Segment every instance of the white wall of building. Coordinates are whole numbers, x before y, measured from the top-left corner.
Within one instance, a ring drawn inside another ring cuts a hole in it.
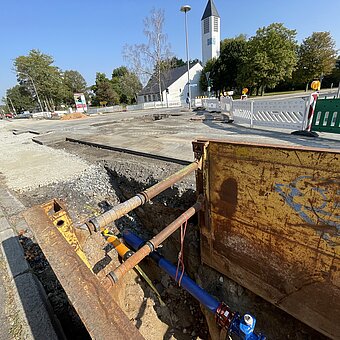
[[[218,58],[220,55],[220,39],[221,41],[220,32],[220,17],[211,16],[201,21],[202,48],[202,61],[204,66],[207,61],[213,58]],[[205,24],[207,29],[209,27],[208,33],[205,33]],[[208,24],[204,22],[209,20]]]
[[[185,103],[186,101],[188,90],[187,81],[188,79],[187,72],[186,72],[172,84],[168,87],[169,93],[166,93],[166,90],[163,91],[163,102],[169,101],[167,102],[172,103],[178,102]],[[191,96],[193,100],[197,96],[201,95],[201,92],[199,84],[200,77],[203,67],[198,63],[190,68],[190,73]],[[138,96],[138,103],[145,103],[144,96]]]
[[[187,80],[187,71],[186,73],[179,78],[179,79],[169,86],[169,90],[168,99],[170,101],[179,101],[185,103],[187,96],[188,91]],[[195,64],[190,70],[191,97],[194,98],[201,93],[199,85],[200,75],[203,68],[199,63]],[[166,96],[165,90],[163,94],[165,100]]]

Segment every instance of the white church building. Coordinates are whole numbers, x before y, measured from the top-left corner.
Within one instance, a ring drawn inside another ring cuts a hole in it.
[[[202,95],[199,83],[201,74],[204,66],[208,60],[219,57],[220,53],[220,17],[216,8],[213,0],[208,0],[206,7],[201,20],[202,54],[202,64],[198,62],[190,64],[189,76],[190,80],[191,98],[193,99],[198,96]],[[150,102],[155,102],[162,101],[171,106],[178,104],[185,104],[189,92],[188,89],[188,80],[187,65],[171,69],[164,73],[161,78],[161,86],[162,98],[160,98],[158,81],[156,76],[151,77],[147,84],[139,94],[137,98],[138,104]]]

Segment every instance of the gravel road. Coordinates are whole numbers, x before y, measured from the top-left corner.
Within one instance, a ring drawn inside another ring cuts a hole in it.
[[[51,184],[71,179],[82,173],[88,166],[88,164],[75,155],[71,155],[61,150],[54,150],[49,147],[36,144],[32,140],[32,134],[28,133],[18,135],[14,135],[4,129],[4,125],[0,123],[0,172],[5,177],[5,181],[8,187],[16,191],[27,191]]]

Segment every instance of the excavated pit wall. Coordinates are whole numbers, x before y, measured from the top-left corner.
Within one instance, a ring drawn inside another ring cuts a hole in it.
[[[90,147],[64,142],[53,145],[57,149],[62,149],[68,153],[78,156],[90,166],[74,179],[55,184],[51,184],[30,191],[20,193],[20,197],[26,206],[42,203],[54,197],[64,200],[74,221],[82,221],[92,214],[104,211],[179,170],[181,165]],[[197,339],[195,338],[208,339],[208,330],[197,303],[154,265],[151,261],[145,260],[142,266],[157,288],[167,307],[161,306],[157,297],[145,282],[132,272],[125,278],[116,297],[120,305],[147,339]],[[210,293],[227,303],[233,309],[242,313],[251,312],[257,317],[257,330],[263,332],[271,339],[323,339],[324,337],[264,300],[208,267],[201,264],[199,252],[199,232],[196,221],[192,219],[186,236],[184,255],[187,272]],[[170,188],[148,203],[116,222],[117,231],[128,228],[145,238],[151,237],[171,222],[196,201],[194,176],[192,175]],[[86,250],[92,264],[98,263],[105,258],[110,265],[118,265],[118,257],[96,236],[86,244]],[[177,232],[165,242],[160,251],[170,260],[176,264],[179,250],[179,233]],[[202,309],[208,321],[211,339],[218,339],[219,335],[210,314]],[[105,260],[100,266],[106,267]]]

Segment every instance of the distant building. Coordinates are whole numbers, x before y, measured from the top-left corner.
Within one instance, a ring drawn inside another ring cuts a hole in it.
[[[209,0],[208,2],[201,20],[201,25],[202,47],[202,57],[203,67],[207,62],[207,61],[213,58],[218,58],[220,55],[220,42],[221,38],[220,33],[220,17],[213,1],[214,0]]]
[[[159,101],[167,102],[171,104],[185,104],[188,93],[188,84],[187,65],[172,69],[162,75],[161,84],[161,97],[159,93],[158,82],[157,76],[153,75],[145,87],[138,95],[138,103],[156,102]],[[201,25],[202,29],[201,33],[202,39],[202,61],[204,66],[209,59],[220,57],[220,17],[213,0],[208,0],[206,7],[201,20]],[[198,62],[190,65],[190,75],[191,97],[192,99],[203,94],[202,93],[199,84],[200,76],[203,69],[202,64]]]
[[[185,104],[188,92],[188,84],[187,65],[171,69],[164,73],[161,78],[161,85],[162,99],[160,98],[158,80],[156,75],[152,76],[147,84],[138,95],[138,103],[142,103],[160,101],[163,99],[163,102],[171,104],[180,103]],[[201,72],[203,68],[201,64],[198,62],[190,65],[190,75],[191,97],[192,99],[201,94],[199,84]]]

